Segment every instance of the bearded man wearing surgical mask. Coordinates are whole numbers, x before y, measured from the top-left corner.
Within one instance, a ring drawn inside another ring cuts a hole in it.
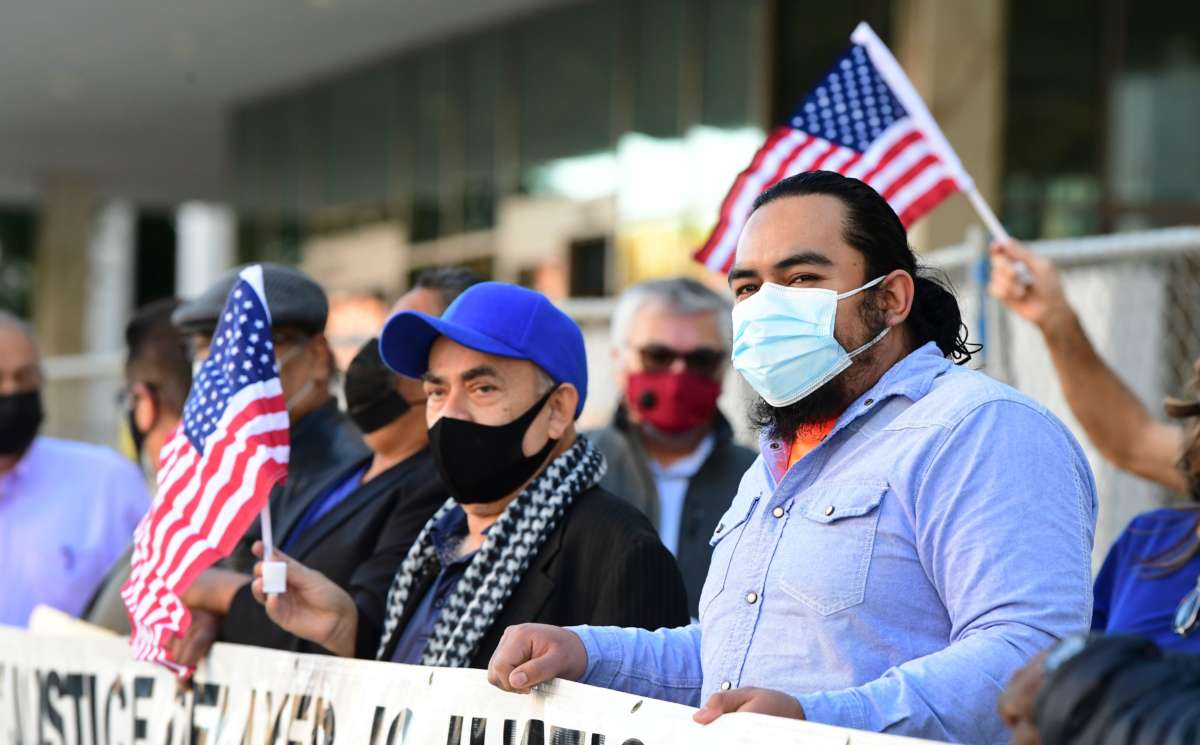
[[[510,285],[486,281],[465,291],[440,318],[412,311],[395,314],[385,325],[379,346],[384,360],[401,375],[423,378],[431,451],[450,498],[427,523],[390,580],[385,607],[375,614],[318,572],[288,557],[287,592],[263,597],[259,578],[253,588],[272,619],[284,628],[339,655],[447,667],[484,667],[508,625],[529,621],[626,625],[650,629],[687,622],[686,596],[677,567],[647,520],[637,509],[599,487],[605,460],[574,427],[587,393],[587,367],[582,333],[576,324],[538,292]]]
[[[691,278],[679,277],[646,281],[628,288],[617,301],[610,327],[618,389],[623,395],[609,427],[587,433],[610,466],[600,485],[638,506],[657,528],[664,544],[676,557],[688,591],[690,613],[695,618],[711,555],[709,537],[756,453],[734,442],[732,427],[717,406],[729,358],[732,333],[729,300]]]
[[[31,328],[23,321],[0,310],[0,578],[0,625],[25,626],[35,605],[45,604],[75,616],[80,614],[116,558],[124,550],[150,499],[138,466],[109,448],[39,434],[43,421],[42,393],[44,378],[37,346]]]
[[[1071,435],[1044,407],[993,379],[952,363],[969,358],[955,296],[917,265],[902,222],[884,198],[861,181],[829,172],[810,172],[786,178],[758,197],[739,241],[729,282],[734,295],[732,364],[761,397],[750,411],[760,429],[760,452],[712,534],[714,551],[695,626],[655,631],[529,625],[509,630],[489,667],[489,679],[504,689],[523,691],[551,677],[562,677],[698,706],[697,721],[707,723],[728,712],[748,711],[941,741],[999,744],[1008,740],[994,707],[1010,674],[1055,640],[1087,629],[1091,619],[1091,550],[1098,504],[1087,460]]]

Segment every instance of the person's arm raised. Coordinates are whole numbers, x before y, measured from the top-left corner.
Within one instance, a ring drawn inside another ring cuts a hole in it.
[[[1177,465],[1185,442],[1183,428],[1157,420],[1098,355],[1088,338],[1075,312],[1065,298],[1057,272],[1051,262],[1014,241],[992,245],[990,292],[1016,314],[1038,327],[1046,342],[1068,405],[1092,442],[1104,457],[1118,467],[1179,492],[1188,491],[1187,479]],[[1018,261],[1026,263],[1032,282],[1023,282],[1015,265]]]
[[[252,592],[256,600],[263,604],[270,619],[290,633],[324,647],[334,654],[343,657],[354,657],[357,628],[357,609],[352,599],[342,588],[319,572],[309,568],[276,550],[272,557],[272,561],[283,561],[287,566],[287,584],[285,593],[267,595],[263,593],[262,562],[255,564]],[[253,554],[261,559],[264,545],[259,541],[253,545]]]

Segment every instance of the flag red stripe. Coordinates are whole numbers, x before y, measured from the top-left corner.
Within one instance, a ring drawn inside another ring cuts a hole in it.
[[[137,600],[139,604],[143,601],[149,584],[154,578],[154,574],[164,579],[174,572],[183,553],[176,553],[176,561],[169,567],[160,566],[165,559],[164,552],[177,532],[192,522],[196,512],[204,502],[203,487],[213,475],[229,445],[236,441],[236,435],[224,437],[210,452],[210,458],[195,463],[175,481],[175,488],[168,490],[156,505],[147,539],[153,551],[144,565],[144,569],[153,568],[157,571],[153,574],[142,573],[141,579],[142,585]],[[258,401],[270,402],[277,407],[283,404],[282,397],[276,396],[269,399],[260,399],[247,406],[230,421],[227,431],[234,432],[264,412],[254,410]],[[181,515],[171,519],[171,508],[179,494],[190,484],[196,483],[196,469],[208,466],[208,470],[200,475],[199,488]],[[279,445],[278,429],[247,437],[247,453],[253,453],[260,443],[270,445]],[[207,506],[211,518],[219,511],[211,508],[221,502],[219,494]],[[211,519],[206,519],[206,529],[211,527]],[[183,446],[192,451],[190,442]]]
[[[807,171],[817,171],[822,169],[822,167],[830,157],[842,149],[830,143],[829,147],[825,153],[818,158],[808,167]]]
[[[926,168],[939,162],[938,158],[935,154],[931,153],[920,159],[907,171],[899,177],[884,191],[880,194],[889,202],[901,189],[915,178]]]
[[[163,552],[169,545],[174,534],[183,526],[191,523],[194,515],[203,502],[204,490],[216,469],[211,464],[219,465],[228,447],[236,441],[236,433],[258,416],[285,410],[285,400],[277,395],[266,399],[257,399],[249,403],[230,420],[225,428],[228,434],[215,443],[211,450],[186,473],[181,475],[161,500],[157,500],[152,510],[151,523],[154,529],[149,535],[152,552],[148,557],[149,566],[157,567],[164,559]],[[171,522],[165,535],[161,533],[163,523],[169,518],[179,494],[189,485],[197,483],[194,468],[211,468],[200,474],[196,493],[180,515]],[[214,498],[208,508],[217,503]],[[169,577],[170,571],[162,573]]]
[[[251,497],[258,494],[265,494],[285,471],[284,466],[273,460],[267,460],[261,465],[255,480],[255,486],[250,496],[236,514],[217,549],[208,548],[201,552],[185,571],[176,587],[188,587],[198,575],[222,556],[228,555],[237,542],[261,510],[261,506]],[[181,558],[185,556],[189,550],[205,533],[190,537],[180,549],[177,555]],[[155,603],[151,608],[157,607],[160,599],[167,594],[174,591],[174,587],[168,587],[165,583],[154,592]],[[161,571],[161,575],[164,579],[172,574],[178,566],[178,561],[175,565]]]
[[[899,216],[902,222],[906,228],[938,204],[945,198],[958,191],[958,185],[952,178],[948,177],[939,181],[920,197],[912,202]]]
[[[178,532],[192,525],[197,511],[204,501],[203,490],[215,476],[221,465],[219,457],[229,445],[226,441],[222,441],[220,452],[216,448],[212,452],[216,458],[196,464],[205,469],[198,478],[201,488],[182,514],[163,529],[161,522],[157,525],[159,537],[155,539],[156,551],[152,565],[157,568],[158,575],[165,580],[175,572],[191,546],[201,537],[209,534],[223,504],[232,494],[244,476],[246,463],[260,447],[272,447],[279,444],[280,434],[278,429],[252,435],[245,440],[246,448],[237,454],[228,479],[214,494],[208,502],[201,527],[178,547],[169,565],[162,565],[167,559],[165,552]],[[186,485],[194,480],[190,477],[180,483]],[[172,499],[177,496],[177,492],[168,496]],[[228,489],[230,484],[236,485],[233,490]],[[243,411],[237,417],[242,418]]]
[[[252,435],[246,442],[246,448],[235,456],[229,476],[212,496],[207,505],[200,526],[184,539],[178,547],[170,564],[160,569],[163,579],[174,574],[194,544],[212,533],[213,525],[219,516],[221,509],[234,494],[242,487],[247,465],[261,447],[272,447],[278,444],[278,430]],[[189,516],[181,518],[169,527],[162,541],[162,547],[168,547],[177,532],[190,528],[195,515],[195,509]],[[209,461],[200,476],[200,484],[211,484],[221,466],[220,461]],[[229,540],[229,535],[236,530],[232,523],[223,539]],[[249,522],[231,539],[235,544]],[[199,494],[194,504],[201,501]],[[248,506],[255,507],[252,499]],[[186,582],[179,585],[186,586]]]
[[[901,138],[889,148],[875,165],[866,173],[859,178],[866,183],[871,183],[872,179],[905,149],[914,143],[924,139],[918,130],[914,130]]]
[[[721,242],[730,222],[731,211],[738,200],[747,180],[761,168],[763,161],[781,140],[795,132],[789,127],[779,127],[771,132],[766,141],[756,152],[749,166],[739,173],[721,205],[718,222],[712,231],[704,245],[693,254],[694,258],[705,264],[717,245]]]

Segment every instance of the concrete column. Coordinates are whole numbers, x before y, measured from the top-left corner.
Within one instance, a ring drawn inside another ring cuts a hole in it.
[[[184,299],[199,295],[235,262],[235,229],[236,221],[232,209],[225,205],[199,202],[191,202],[181,205],[176,212],[176,294]]]
[[[47,356],[78,353],[84,350],[83,304],[80,300],[87,297],[88,271],[87,249],[97,202],[94,184],[84,177],[57,175],[47,181],[43,194],[35,268],[35,281],[32,302],[32,318],[43,354]]]
[[[88,275],[87,300],[83,322],[84,335],[83,348],[84,352],[109,352],[122,349],[124,344],[124,327],[133,308],[135,267],[135,210],[128,201],[113,201],[105,204],[97,214],[88,247]]]
[[[999,213],[1002,162],[1007,0],[973,0],[969,2],[948,2],[944,0],[897,0],[894,5],[894,52],[986,200]],[[915,249],[924,250],[962,242],[967,225],[980,223],[966,198],[956,194],[914,225],[909,237]]]

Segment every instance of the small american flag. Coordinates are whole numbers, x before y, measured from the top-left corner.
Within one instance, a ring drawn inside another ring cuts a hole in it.
[[[975,186],[893,55],[864,22],[851,35],[852,45],[800,104],[786,124],[774,129],[752,159],[750,166],[740,173],[722,204],[718,224],[694,257],[714,271],[728,272],[733,263],[737,242],[754,200],[761,192],[788,176],[807,171],[827,170],[863,180],[886,198],[906,227],[956,191],[973,192]]]
[[[121,590],[134,630],[132,642],[137,659],[158,662],[179,673],[191,672],[171,659],[165,643],[186,630],[192,619],[180,596],[198,574],[231,552],[254,518],[266,506],[269,490],[286,475],[289,455],[289,422],[275,361],[269,311],[265,300],[261,266],[252,266],[242,271],[230,292],[210,345],[209,355],[198,372],[185,404],[182,422],[162,448],[156,498],[135,532],[131,577]]]

